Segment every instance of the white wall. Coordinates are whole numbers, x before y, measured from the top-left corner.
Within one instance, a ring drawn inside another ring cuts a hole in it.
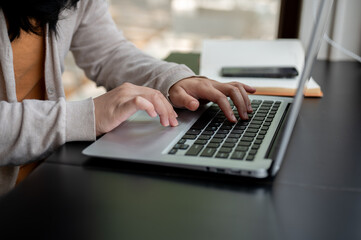
[[[331,39],[340,44],[344,47],[360,56],[361,54],[361,0],[335,0],[334,5],[334,10],[331,16],[330,23],[328,29],[328,33]],[[312,27],[315,11],[317,7],[317,0],[303,0],[302,14],[301,18],[300,37],[305,46],[309,40],[310,34],[310,30]],[[329,45],[324,41],[320,50],[319,59],[328,59],[336,61],[341,60],[354,60],[347,56],[337,49]]]

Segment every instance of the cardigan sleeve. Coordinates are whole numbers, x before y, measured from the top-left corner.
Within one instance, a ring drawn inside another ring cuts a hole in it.
[[[77,65],[81,67],[89,78],[93,80],[99,85],[106,87],[109,90],[116,87],[125,82],[130,82],[137,85],[141,85],[160,90],[166,97],[170,87],[176,82],[182,79],[196,75],[187,67],[174,63],[170,63],[156,59],[144,53],[138,49],[123,36],[122,32],[118,30],[110,15],[107,4],[105,0],[82,1],[79,13],[79,23],[74,33],[71,45],[71,50],[75,58]]]
[[[60,98],[56,101],[25,100],[21,102],[10,103],[5,101],[0,101],[0,131],[1,135],[0,140],[0,166],[14,165],[18,165],[45,158],[52,150],[68,141],[83,140],[95,140],[94,117],[88,117],[93,115],[93,102],[91,98],[83,101],[66,102],[64,98]]]

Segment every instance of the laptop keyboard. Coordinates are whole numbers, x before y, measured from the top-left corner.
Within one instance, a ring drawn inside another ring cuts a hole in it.
[[[182,151],[187,156],[193,156],[208,157],[221,159],[242,160],[253,161],[262,142],[280,106],[281,101],[259,100],[252,100],[251,104],[254,112],[248,115],[250,120],[241,120],[237,110],[232,101],[230,103],[236,118],[239,119],[236,123],[229,122],[217,104],[214,104],[209,107],[168,153],[173,155]]]

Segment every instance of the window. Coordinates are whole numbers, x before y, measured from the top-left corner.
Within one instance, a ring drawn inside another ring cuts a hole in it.
[[[208,38],[231,39],[273,39],[277,38],[280,0],[110,0],[110,11],[114,20],[119,28],[123,31],[124,35],[139,48],[151,55],[160,59],[164,58],[171,52],[177,51],[186,52],[199,52],[201,49],[202,40]],[[79,77],[79,70],[75,70],[74,63],[70,56],[66,65],[67,70],[64,75],[64,82],[71,88],[78,88],[75,92],[66,91],[71,99],[83,98],[98,93],[89,84],[83,77]]]

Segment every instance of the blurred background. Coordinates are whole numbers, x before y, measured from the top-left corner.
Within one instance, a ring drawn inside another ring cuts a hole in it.
[[[163,0],[109,0],[109,9],[112,16],[119,29],[123,31],[124,35],[140,49],[149,54],[159,59],[164,59],[172,52],[200,52],[202,39],[277,39],[279,27],[279,19],[281,0]],[[66,59],[63,79],[67,100],[77,100],[97,96],[105,92],[104,88],[98,87],[91,81],[86,78],[82,70],[75,65],[72,55],[69,53]]]

